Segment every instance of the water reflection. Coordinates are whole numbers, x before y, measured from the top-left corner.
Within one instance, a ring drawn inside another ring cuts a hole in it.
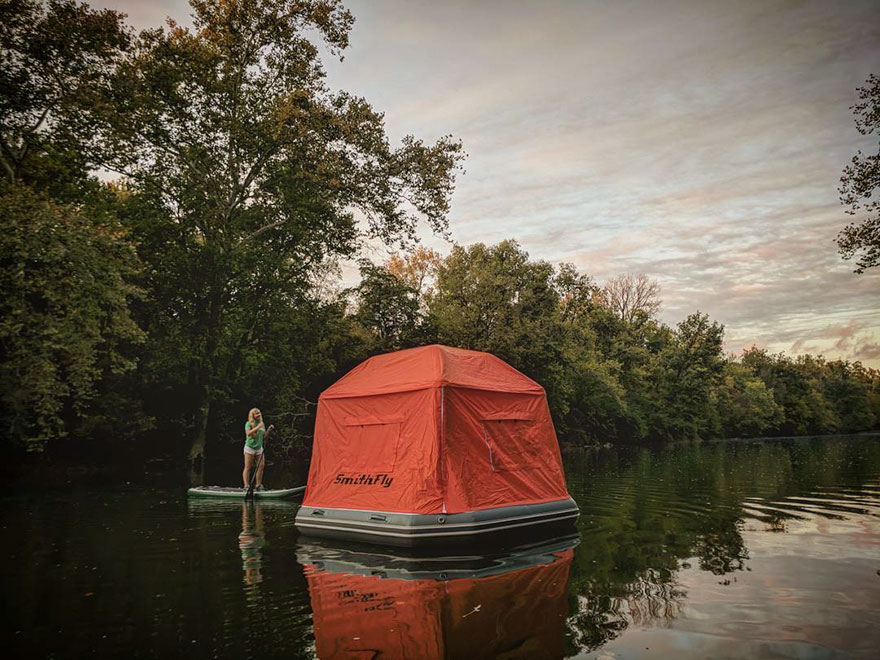
[[[266,543],[262,511],[261,506],[252,500],[247,500],[241,504],[241,522],[242,530],[238,537],[238,544],[241,554],[245,588],[248,601],[252,602],[259,598],[258,585],[264,580],[261,573],[262,563],[262,550]]]
[[[0,589],[8,602],[3,623],[6,656],[19,657],[280,657],[384,656],[510,657],[814,657],[877,658],[880,630],[880,436],[672,446],[664,449],[620,448],[565,456],[569,487],[580,507],[579,544],[479,557],[418,559],[375,553],[350,553],[313,544],[296,532],[294,503],[265,501],[243,510],[241,501],[187,499],[186,472],[82,473],[45,465],[7,483],[0,495],[0,527],[11,541],[1,547]],[[229,462],[229,478],[209,473],[207,483],[231,483],[241,465]]]
[[[872,658],[877,645],[880,620],[880,502],[877,481],[880,471],[880,444],[874,439],[827,439],[672,447],[662,451],[638,450],[571,456],[567,462],[570,488],[581,509],[581,543],[573,560],[570,589],[573,606],[568,633],[567,655],[597,652],[626,655],[645,651],[734,656],[808,653],[823,656],[840,652]]]
[[[576,536],[515,549],[502,555],[461,557],[403,557],[383,552],[355,551],[323,544],[301,544],[297,551],[298,561],[304,565],[313,610],[316,650],[319,658],[460,658],[464,657],[555,658],[564,657],[564,632],[568,606],[566,591]]]

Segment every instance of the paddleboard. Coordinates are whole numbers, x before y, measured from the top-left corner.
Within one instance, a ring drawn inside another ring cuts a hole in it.
[[[228,498],[244,498],[247,492],[246,489],[222,486],[201,486],[188,489],[188,496],[193,497]],[[279,499],[291,497],[304,492],[305,486],[285,489],[271,489],[259,491],[254,491],[253,496],[257,499]]]

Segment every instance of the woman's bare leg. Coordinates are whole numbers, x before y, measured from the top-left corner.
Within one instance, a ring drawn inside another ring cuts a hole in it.
[[[258,487],[262,486],[262,481],[265,464],[265,455],[261,454],[258,458],[256,480],[256,486]]]
[[[252,454],[244,453],[244,467],[242,475],[243,481],[243,485],[246,489],[249,485],[249,479],[252,468],[254,456]]]

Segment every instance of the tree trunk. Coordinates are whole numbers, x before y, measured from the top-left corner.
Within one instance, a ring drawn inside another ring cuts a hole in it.
[[[189,466],[188,475],[190,487],[201,486],[205,485],[204,475],[205,476],[205,460],[193,460]]]
[[[206,446],[208,421],[210,412],[210,402],[209,389],[207,384],[202,383],[195,423],[196,432],[188,456],[190,461],[204,460]]]
[[[217,354],[220,341],[221,312],[224,288],[224,284],[216,281],[211,288],[205,322],[206,345],[204,354],[200,360],[201,366],[198,370],[200,386],[198,407],[196,413],[195,435],[188,455],[191,461],[204,460],[207,441],[207,433],[211,404],[211,393],[210,389],[218,370],[217,359]]]

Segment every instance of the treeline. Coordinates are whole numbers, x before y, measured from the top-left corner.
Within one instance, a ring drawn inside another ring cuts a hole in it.
[[[382,268],[366,264],[361,269],[362,284],[351,292],[355,320],[368,331],[371,353],[434,342],[488,351],[505,359],[544,385],[560,432],[572,441],[586,442],[664,440],[695,438],[850,433],[874,428],[880,418],[880,371],[843,361],[830,361],[807,355],[794,358],[753,347],[739,356],[724,356],[722,325],[697,312],[671,328],[656,319],[660,289],[645,276],[620,276],[601,286],[566,263],[558,267],[531,259],[514,241],[506,241],[494,246],[454,247],[447,257],[421,249],[403,259],[393,258]]]
[[[173,23],[135,34],[116,11],[91,9],[72,0],[0,2],[0,234],[3,242],[0,257],[0,417],[6,423],[8,443],[38,449],[63,436],[130,438],[148,433],[158,452],[178,448],[183,437],[193,458],[203,456],[207,439],[240,432],[244,411],[258,402],[279,427],[289,429],[310,410],[306,401],[342,367],[360,357],[342,302],[321,298],[319,285],[340,259],[354,256],[367,239],[401,247],[412,243],[419,223],[445,234],[450,198],[463,156],[461,144],[447,136],[431,144],[410,135],[394,146],[386,136],[383,116],[360,97],[327,89],[317,41],[334,56],[345,50],[354,18],[337,0],[192,0],[192,29]]]
[[[460,144],[448,135],[431,144],[409,135],[396,147],[386,137],[383,117],[363,99],[327,89],[317,47],[305,35],[321,39],[332,54],[345,50],[353,18],[336,0],[193,2],[193,29],[174,24],[134,34],[116,11],[97,11],[69,0],[0,2],[0,293],[0,412],[9,445],[38,451],[54,443],[85,447],[107,438],[120,448],[145,438],[152,451],[203,456],[210,442],[238,442],[246,409],[258,404],[282,432],[279,446],[295,449],[306,444],[317,394],[351,366],[377,352],[434,342],[494,352],[546,386],[559,430],[574,443],[862,430],[877,424],[879,374],[848,363],[768,355],[755,349],[732,361],[722,354],[722,326],[697,313],[672,328],[657,321],[658,291],[646,277],[621,277],[601,287],[571,266],[532,261],[515,242],[454,248],[446,258],[413,246],[419,222],[444,235],[452,190],[464,155]],[[360,285],[339,291],[338,263],[359,254],[366,241],[379,241],[403,254],[382,265],[362,263]]]

